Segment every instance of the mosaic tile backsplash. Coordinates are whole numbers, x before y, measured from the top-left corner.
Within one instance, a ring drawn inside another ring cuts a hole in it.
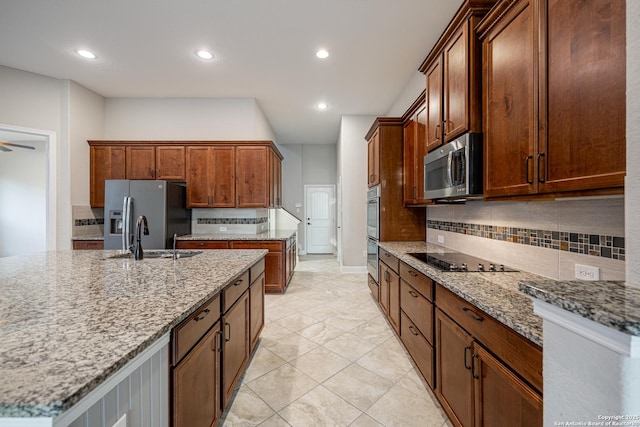
[[[625,246],[624,237],[605,235],[591,234],[544,230],[515,227],[432,220],[427,220],[427,227],[432,229],[515,243],[581,254],[601,257],[625,261]]]
[[[268,217],[262,217],[258,218],[197,218],[197,224],[251,224],[262,224],[268,222]]]

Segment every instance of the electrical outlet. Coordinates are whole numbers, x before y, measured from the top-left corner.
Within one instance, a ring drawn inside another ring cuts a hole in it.
[[[591,281],[595,281],[600,279],[599,271],[598,267],[589,266],[587,265],[575,264],[575,278],[581,280]]]
[[[444,244],[444,236],[442,235],[438,235],[437,238],[438,243]]]
[[[218,229],[222,232],[227,231],[227,227],[222,226]]]
[[[127,427],[126,414],[126,413],[111,427]]]
[[[363,250],[363,257],[365,257],[366,259],[367,255],[368,255],[366,250]]]

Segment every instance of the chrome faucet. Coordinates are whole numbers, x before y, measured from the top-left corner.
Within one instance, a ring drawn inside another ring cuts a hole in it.
[[[172,256],[173,260],[175,260],[179,257],[177,257],[176,244],[177,234],[174,234],[173,237],[173,252]]]
[[[141,215],[137,218],[136,229],[136,242],[133,250],[134,260],[143,260],[144,256],[141,240],[142,234],[149,235],[148,225],[146,216]],[[142,227],[144,224],[144,231],[142,231]]]

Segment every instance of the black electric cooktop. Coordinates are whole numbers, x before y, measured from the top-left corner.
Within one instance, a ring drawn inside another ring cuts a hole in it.
[[[479,258],[461,253],[454,252],[452,253],[410,253],[408,254],[429,265],[442,271],[459,272],[517,272],[518,270],[513,269],[502,264],[499,264]]]

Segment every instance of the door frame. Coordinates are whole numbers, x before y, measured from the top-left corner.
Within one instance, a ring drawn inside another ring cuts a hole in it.
[[[52,131],[34,128],[30,128],[0,123],[0,130],[41,136],[47,139],[44,141],[34,141],[34,143],[45,143],[46,168],[47,166],[46,180],[46,248],[47,251],[56,250],[57,246],[57,213],[58,209],[57,198],[57,164],[56,160],[57,146],[56,133]]]
[[[304,218],[309,218],[308,217],[308,209],[309,209],[307,201],[308,191],[315,188],[330,188],[332,192],[332,197],[330,197],[329,206],[333,205],[333,209],[329,208],[332,213],[332,235],[331,239],[333,239],[333,255],[336,255],[337,248],[336,233],[336,218],[337,214],[336,184],[327,184],[323,185],[317,184],[314,185],[304,185]],[[304,219],[304,232],[305,244],[304,251],[304,255],[308,254],[308,247],[309,243],[307,229],[307,220]]]

